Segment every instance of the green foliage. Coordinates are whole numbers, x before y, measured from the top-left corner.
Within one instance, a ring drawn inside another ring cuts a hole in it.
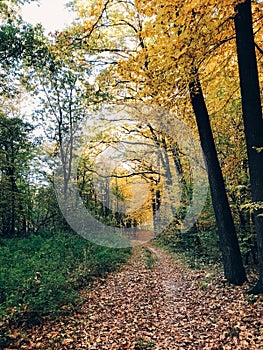
[[[186,232],[182,232],[179,230],[172,230],[164,233],[160,235],[158,239],[158,243],[162,246],[167,247],[172,251],[183,252],[189,252],[189,254],[205,259],[217,260],[219,256],[218,245],[218,239],[216,229],[215,227],[212,227],[203,231],[199,230],[197,224],[193,228]]]
[[[151,268],[155,262],[156,261],[153,256],[151,251],[148,248],[144,247],[144,251],[145,261],[146,267],[147,269],[151,269]]]
[[[182,232],[179,230],[172,224],[158,237],[157,242],[158,245],[167,249],[172,252],[179,253],[182,257],[188,263],[191,268],[199,268],[204,264],[216,263],[221,260],[217,230],[214,217],[213,210],[210,198],[208,198],[207,202],[196,224],[187,232]],[[249,220],[250,212],[247,216],[244,210],[238,210],[239,204],[235,203],[235,207],[233,206],[240,248],[244,263],[253,267],[257,262],[257,254],[255,230],[253,230],[252,221]],[[251,209],[250,205],[245,208],[247,209]]]
[[[30,167],[30,161],[35,157],[35,151],[32,145],[29,141],[29,135],[32,130],[32,127],[21,119],[16,117],[8,117],[0,113],[0,199],[0,231],[4,236],[13,235],[18,232],[22,232],[25,233],[27,224],[26,212],[28,212],[29,202],[28,194],[29,190],[27,179]]]
[[[90,283],[93,279],[115,269],[128,258],[130,249],[113,249],[95,245],[77,235],[70,233],[58,233],[48,237],[33,235],[27,238],[1,239],[0,262],[1,266],[0,281],[0,315],[3,316],[8,313],[19,314],[25,312],[43,314],[59,311],[61,306],[73,303],[77,297],[77,289]]]
[[[136,342],[135,349],[138,350],[146,349],[150,349],[154,347],[154,344],[151,342],[144,340],[140,338],[141,339],[137,339]]]
[[[218,239],[212,205],[210,196],[209,198],[208,196],[206,204],[196,224],[187,232],[183,232],[175,227],[172,223],[169,228],[160,235],[157,240],[157,244],[169,250],[169,251],[179,253],[182,257],[189,264],[191,268],[199,268],[204,263],[210,263],[219,262],[221,255],[219,249]]]
[[[129,251],[129,249],[115,249],[104,247],[101,249],[96,249],[96,251],[94,251],[94,256],[93,254],[94,259],[89,261],[89,265],[94,276],[104,276],[105,274],[114,270],[119,266],[126,261],[127,257],[127,251]],[[122,252],[126,252],[126,254],[124,253]]]

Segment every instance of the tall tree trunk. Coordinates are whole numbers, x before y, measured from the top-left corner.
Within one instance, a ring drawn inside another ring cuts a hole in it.
[[[225,278],[231,283],[237,285],[242,285],[246,280],[246,276],[238,243],[237,236],[230,208],[225,188],[223,177],[218,159],[210,123],[209,117],[197,71],[194,72],[195,80],[190,85],[190,96],[196,119],[202,147],[206,162],[211,193],[218,231],[220,246],[222,253]]]
[[[158,237],[157,236],[159,233],[160,222],[160,218],[158,210],[160,209],[161,203],[161,195],[160,190],[155,190],[157,189],[153,188],[151,190],[152,199],[151,197],[152,202],[152,206],[153,222],[154,237]]]
[[[14,145],[14,141],[12,137],[13,135],[11,137],[10,148],[11,152],[10,159],[10,163],[7,170],[10,183],[10,187],[11,191],[10,196],[11,202],[10,221],[10,235],[14,235],[15,233],[16,210],[15,206],[16,192],[17,190],[15,178],[15,164]]]
[[[262,113],[259,82],[254,40],[251,5],[251,0],[247,0],[235,7],[237,12],[235,18],[236,40],[237,48],[242,104],[243,116],[247,148],[249,166],[252,197],[252,202],[263,202],[263,126]],[[263,293],[263,208],[254,212],[257,237],[259,272],[260,276],[257,285],[252,291],[254,293]]]
[[[12,172],[11,176],[10,174],[11,190],[11,219],[10,217],[11,223],[11,230],[10,234],[13,235],[15,234],[15,220],[16,212],[15,208],[16,186],[14,177],[14,173]]]

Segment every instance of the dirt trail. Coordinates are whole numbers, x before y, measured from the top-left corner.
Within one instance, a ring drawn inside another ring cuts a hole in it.
[[[147,247],[137,247],[128,263],[118,272],[110,274],[107,279],[100,279],[91,292],[83,290],[81,294],[87,300],[75,313],[27,330],[23,341],[11,349],[54,349],[58,350],[69,349],[79,350],[84,349],[128,349],[132,350],[147,349],[163,350],[182,349],[238,349],[263,349],[263,310],[262,299],[258,298],[255,304],[251,304],[243,292],[244,288],[225,286],[223,282],[212,281],[205,271],[192,271],[166,253],[147,244]],[[145,260],[145,249],[149,249],[156,260],[153,266],[149,269]]]

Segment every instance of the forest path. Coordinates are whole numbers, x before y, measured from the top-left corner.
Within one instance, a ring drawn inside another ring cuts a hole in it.
[[[247,349],[251,350],[263,348],[263,310],[262,299],[258,298],[255,304],[251,304],[244,293],[244,288],[225,285],[224,281],[213,280],[205,271],[194,271],[189,269],[177,259],[149,244],[140,247],[136,247],[128,263],[123,266],[120,271],[110,274],[107,278],[98,280],[91,291],[83,290],[81,294],[85,301],[73,314],[48,321],[41,325],[28,329],[16,349],[66,350],[95,349],[128,349],[132,350],[149,349],[171,350],[176,349]]]

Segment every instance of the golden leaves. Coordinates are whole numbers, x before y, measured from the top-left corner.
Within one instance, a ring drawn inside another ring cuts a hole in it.
[[[193,65],[199,69],[201,81],[210,81],[220,70],[235,53],[234,46],[228,43],[233,36],[232,17],[234,13],[234,7],[237,1],[222,1],[218,3],[213,0],[207,1],[203,0],[171,1],[157,0],[149,2],[142,0],[136,0],[135,5],[138,12],[144,15],[141,31],[137,35],[142,37],[144,42],[144,49],[137,51],[136,55],[131,57],[126,65],[121,61],[119,72],[122,78],[141,84],[138,93],[139,98],[145,98],[150,97],[159,104],[168,103],[178,90],[186,89],[191,77],[191,72]]]

